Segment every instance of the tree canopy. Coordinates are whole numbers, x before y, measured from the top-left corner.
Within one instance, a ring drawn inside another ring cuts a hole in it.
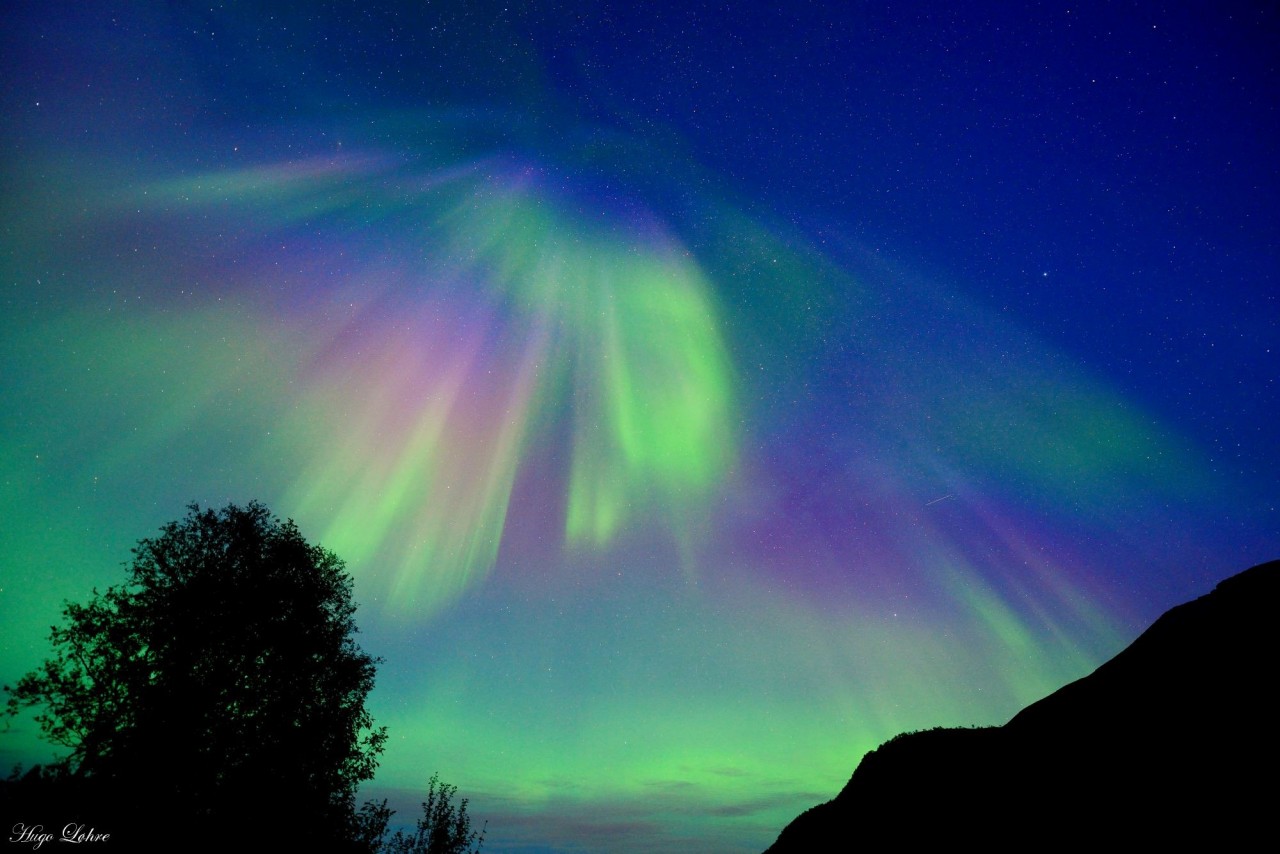
[[[466,797],[455,805],[453,800],[457,792],[456,786],[440,782],[437,774],[429,779],[426,798],[421,804],[422,813],[412,834],[401,828],[391,838],[386,836],[390,817],[394,812],[387,807],[386,799],[381,802],[367,801],[361,812],[362,826],[367,837],[371,841],[370,848],[384,854],[480,854],[487,826],[473,832]]]
[[[374,682],[377,661],[356,644],[351,580],[337,555],[306,542],[292,521],[281,521],[258,503],[212,510],[191,506],[185,519],[165,525],[159,536],[141,540],[134,550],[127,583],[97,592],[87,604],[66,604],[63,625],[52,628],[53,657],[8,689],[7,712],[15,716],[31,706],[46,736],[71,751],[57,764],[58,777],[112,797],[117,808],[130,803],[148,827],[197,820],[206,828],[223,819],[237,826],[278,827],[291,841],[352,839],[356,787],[372,777],[386,737],[364,706]]]

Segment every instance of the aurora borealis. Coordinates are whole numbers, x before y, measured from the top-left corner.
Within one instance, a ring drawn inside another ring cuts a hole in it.
[[[300,9],[144,3],[14,4],[3,12],[3,332],[0,338],[0,681],[10,683],[41,660],[62,603],[119,581],[131,547],[185,507],[260,500],[345,560],[356,581],[362,647],[383,659],[371,711],[392,737],[370,793],[410,814],[431,772],[458,786],[498,851],[761,851],[794,814],[837,793],[864,752],[904,729],[996,723],[1116,653],[1163,610],[1280,551],[1277,517],[1277,98],[1273,13],[1264,5],[1177,14],[1111,6],[1012,12],[990,3],[941,12],[924,5],[793,10],[702,5],[317,4]],[[48,758],[33,726],[16,724],[0,738],[4,767]]]

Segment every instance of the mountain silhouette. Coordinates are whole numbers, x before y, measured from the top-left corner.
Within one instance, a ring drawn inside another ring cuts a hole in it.
[[[1211,593],[1169,610],[1126,649],[1085,677],[1028,706],[1001,727],[932,730],[900,735],[865,756],[842,791],[832,800],[804,812],[784,829],[767,854],[853,850],[925,842],[968,842],[1001,849],[1057,848],[1066,845],[1169,842],[1233,847],[1256,844],[1274,835],[1278,791],[1274,778],[1280,753],[1277,712],[1277,636],[1280,631],[1280,561],[1271,561],[1221,582]]]

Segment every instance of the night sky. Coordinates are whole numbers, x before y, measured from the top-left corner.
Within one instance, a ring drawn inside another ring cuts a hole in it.
[[[864,752],[904,729],[996,723],[1115,654],[1163,611],[1280,552],[1280,335],[1278,15],[1270,4],[1035,4],[567,4],[42,2],[5,3],[0,34],[0,681],[11,683],[43,659],[62,605],[122,580],[131,545],[186,509],[259,499],[346,560],[355,579],[362,647],[385,658],[370,705],[392,737],[369,796],[388,797],[410,817],[431,772],[458,786],[495,851],[747,851],[764,849],[792,816],[838,792]],[[52,755],[26,720],[0,735],[3,768]]]

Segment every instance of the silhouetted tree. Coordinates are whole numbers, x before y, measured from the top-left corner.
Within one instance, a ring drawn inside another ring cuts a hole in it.
[[[427,798],[422,804],[422,816],[418,819],[415,832],[411,834],[400,830],[387,840],[387,826],[393,811],[388,808],[385,799],[381,802],[367,801],[361,811],[362,843],[381,854],[479,854],[483,843],[485,827],[478,831],[471,831],[471,821],[467,811],[468,799],[464,798],[456,805],[452,802],[457,792],[457,786],[441,783],[436,773],[429,780]]]
[[[293,843],[323,839],[330,848],[356,843],[355,791],[359,783],[372,777],[386,737],[384,728],[374,728],[364,702],[373,686],[377,661],[356,645],[351,581],[337,555],[305,541],[292,521],[282,522],[258,503],[212,511],[192,505],[185,519],[165,525],[159,537],[141,540],[133,552],[127,583],[95,594],[87,604],[68,603],[50,637],[56,654],[8,690],[7,712],[12,716],[31,706],[46,737],[71,751],[58,762],[57,777],[111,799],[117,810],[135,806],[137,819],[152,832],[167,824],[231,834],[253,826],[258,837],[274,828]]]

